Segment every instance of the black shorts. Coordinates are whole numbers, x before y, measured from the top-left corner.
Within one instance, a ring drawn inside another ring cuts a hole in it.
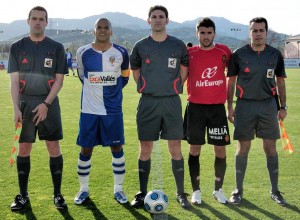
[[[24,101],[24,105],[23,120],[22,129],[19,141],[21,144],[22,142],[29,143],[34,143],[36,138],[36,133],[38,132],[39,139],[42,140],[54,141],[63,139],[61,116],[59,102],[58,98],[54,99],[51,105],[48,109],[47,117],[43,122],[39,122],[38,126],[35,126],[35,122],[32,121],[36,113],[32,113],[32,110],[36,108],[36,106],[40,104],[44,101],[46,97],[27,97],[21,96],[19,101]]]
[[[189,144],[194,145],[203,145],[206,143],[205,138],[205,134],[207,131],[207,140],[208,144],[219,146],[230,145],[230,137],[226,112],[225,108],[223,104],[211,104],[213,105],[196,104],[189,102],[186,107],[184,119],[184,130],[185,138]]]
[[[234,116],[234,125],[235,127],[233,136],[234,140],[241,140],[248,141],[254,139],[255,135],[259,138],[266,139],[280,139],[280,133],[277,115],[278,111],[276,101],[273,97],[263,100],[253,100],[237,99]]]
[[[183,125],[182,112],[182,108],[181,101],[179,95],[170,96],[166,97],[156,97],[143,94],[139,101],[137,112],[137,122],[138,136],[140,141],[155,141],[160,138],[167,140],[181,140],[183,136],[183,130],[182,123]]]

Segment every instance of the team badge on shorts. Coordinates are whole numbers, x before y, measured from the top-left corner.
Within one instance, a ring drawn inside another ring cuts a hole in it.
[[[225,135],[225,138],[224,138],[226,142],[229,142],[230,139],[228,135]]]
[[[45,58],[44,65],[44,67],[51,68],[52,68],[52,66],[53,60],[49,58]]]
[[[274,69],[268,69],[267,72],[267,78],[274,78]]]
[[[168,68],[174,68],[175,69],[176,68],[177,60],[176,58],[169,58],[168,61]]]

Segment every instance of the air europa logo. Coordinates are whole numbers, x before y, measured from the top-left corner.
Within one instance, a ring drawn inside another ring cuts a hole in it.
[[[199,87],[206,87],[217,86],[221,86],[224,82],[223,80],[211,81],[205,80],[203,81],[196,81],[196,85],[194,86]]]
[[[217,71],[217,66],[216,66],[212,68],[208,68],[204,70],[202,74],[202,78],[212,78],[216,75]]]
[[[224,82],[222,79],[213,81],[209,80],[210,79],[214,77],[217,73],[217,66],[216,66],[212,68],[208,68],[204,70],[201,77],[206,80],[197,80],[195,86],[198,87],[203,87],[218,86],[222,85]]]

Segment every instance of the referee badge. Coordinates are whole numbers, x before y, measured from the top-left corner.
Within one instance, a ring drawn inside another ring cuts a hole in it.
[[[48,68],[52,68],[53,60],[49,58],[45,58],[44,63],[44,67]]]
[[[169,58],[168,61],[168,68],[174,68],[175,69],[176,68],[177,60],[176,58]]]
[[[267,78],[274,78],[274,69],[268,69],[267,72]]]

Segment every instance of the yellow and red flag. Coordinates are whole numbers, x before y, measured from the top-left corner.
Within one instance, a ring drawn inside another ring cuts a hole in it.
[[[13,145],[11,153],[11,156],[9,161],[11,166],[15,163],[19,147],[19,140],[22,128],[22,125],[19,121],[18,124],[17,124],[15,132],[13,141]]]
[[[294,149],[287,132],[282,121],[280,120],[279,122],[281,135],[282,145],[285,152],[287,152],[287,150],[290,154],[294,153]]]

